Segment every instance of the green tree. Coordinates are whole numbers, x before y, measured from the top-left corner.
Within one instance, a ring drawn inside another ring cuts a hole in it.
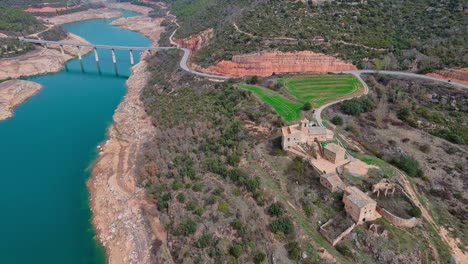
[[[276,202],[271,205],[268,210],[268,213],[272,216],[278,217],[283,215],[283,209],[280,203],[278,202]]]
[[[330,121],[335,125],[339,126],[343,125],[343,118],[340,116],[334,116]]]
[[[312,109],[312,106],[310,102],[307,102],[303,105],[302,110],[304,111],[308,111]]]

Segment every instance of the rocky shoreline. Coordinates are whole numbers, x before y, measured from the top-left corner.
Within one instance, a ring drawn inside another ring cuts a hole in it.
[[[11,79],[17,79],[17,78],[58,72],[62,69],[64,64],[78,55],[77,49],[75,48],[64,46],[65,55],[62,55],[59,47],[55,45],[49,45],[49,48],[45,48],[39,47],[32,51],[12,58],[0,59],[0,80]],[[76,35],[70,33],[68,38],[62,41],[77,43],[89,43],[84,39]],[[92,50],[89,48],[82,48],[82,54],[86,54]]]
[[[45,22],[57,25],[81,21],[95,19],[107,19],[112,18],[119,17],[123,14],[115,9],[107,8],[101,8],[99,9],[91,9],[84,11],[51,17],[39,17]]]
[[[43,86],[34,82],[22,80],[11,80],[0,83],[0,121],[7,119],[13,116],[13,111],[17,106],[21,104],[29,98],[36,94]]]
[[[99,147],[100,153],[92,171],[92,175],[87,183],[90,194],[90,203],[93,214],[92,222],[97,231],[97,239],[104,245],[109,263],[153,263],[156,259],[158,263],[172,263],[171,255],[166,245],[167,234],[159,221],[159,214],[147,200],[144,189],[138,187],[136,181],[136,166],[137,156],[143,144],[153,137],[154,129],[151,119],[146,113],[140,96],[150,77],[145,59],[150,54],[145,52],[137,65],[133,67],[133,73],[127,81],[128,92],[116,110],[113,117],[113,123],[108,130],[108,140]],[[145,16],[121,20],[118,24],[125,28],[130,28],[147,36],[156,44],[162,30],[156,22]]]

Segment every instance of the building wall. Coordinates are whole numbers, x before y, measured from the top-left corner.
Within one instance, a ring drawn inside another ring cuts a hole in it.
[[[345,154],[344,150],[340,150],[336,153],[333,152],[325,148],[324,151],[324,155],[325,159],[335,164],[340,162],[344,160],[345,158]]]
[[[293,147],[299,144],[304,142],[304,137],[303,139],[302,133],[295,133],[285,136],[283,136],[282,143],[283,149],[286,150],[290,147]]]

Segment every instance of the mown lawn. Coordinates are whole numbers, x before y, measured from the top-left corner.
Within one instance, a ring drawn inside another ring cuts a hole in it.
[[[360,81],[351,75],[308,75],[304,76],[297,76],[281,79],[286,88],[286,91],[299,100],[303,102],[310,102],[314,108],[318,107],[326,103],[352,94],[358,92],[361,88]]]
[[[301,112],[302,104],[289,100],[277,93],[268,89],[252,85],[240,84],[239,86],[244,89],[254,92],[259,98],[273,107],[279,115],[283,117],[287,121],[293,121],[300,118]]]

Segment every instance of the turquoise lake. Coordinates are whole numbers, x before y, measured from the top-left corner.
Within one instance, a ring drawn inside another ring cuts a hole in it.
[[[88,203],[88,194],[85,183],[90,175],[89,168],[97,154],[96,146],[106,138],[106,129],[111,123],[113,114],[126,92],[125,83],[131,71],[129,53],[124,51],[116,51],[118,62],[118,75],[115,75],[110,50],[99,50],[101,72],[98,72],[92,52],[83,57],[83,72],[77,59],[68,62],[67,67],[58,73],[26,78],[44,85],[42,90],[16,109],[13,117],[0,123],[0,156],[1,174],[0,209],[2,213],[0,220],[0,263],[105,263],[104,249],[93,239],[95,234],[91,222],[91,214]],[[84,21],[65,25],[66,30],[83,37],[92,43],[134,46],[150,46],[151,42],[141,34],[111,26],[112,19]],[[125,16],[132,16],[136,13],[124,11]],[[140,55],[134,52],[136,62]]]

